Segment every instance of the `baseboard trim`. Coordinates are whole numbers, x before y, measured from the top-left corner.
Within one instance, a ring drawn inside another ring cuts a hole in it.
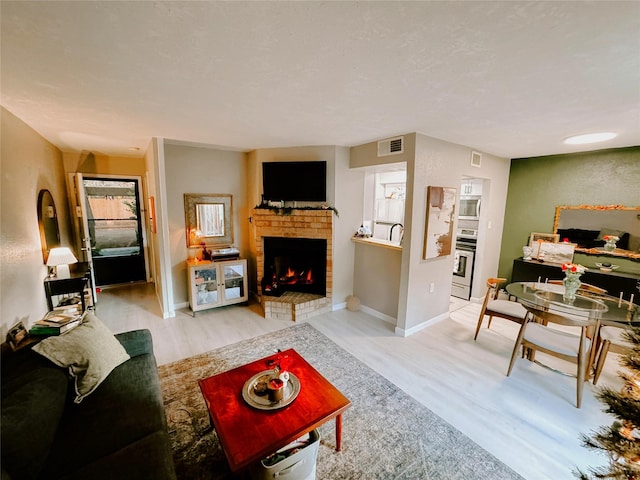
[[[178,310],[186,308],[188,309],[190,308],[189,303],[188,301],[186,302],[175,303],[173,306],[173,315],[171,318],[175,317],[175,312]]]
[[[397,319],[371,308],[361,304],[360,308],[363,312],[389,323],[395,327],[397,322]]]
[[[342,302],[342,303],[332,305],[332,311],[335,311],[345,309],[347,304],[346,302]]]
[[[396,326],[395,330],[395,334],[399,336],[406,337],[411,335],[423,329],[435,324],[448,318],[449,316],[449,311],[446,312],[415,326],[408,329],[403,329]]]

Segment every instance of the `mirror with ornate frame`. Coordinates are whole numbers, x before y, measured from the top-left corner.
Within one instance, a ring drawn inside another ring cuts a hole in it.
[[[60,246],[60,238],[57,213],[52,195],[48,190],[44,189],[39,191],[38,200],[38,220],[43,258],[44,263],[46,264],[50,249]]]
[[[227,247],[233,245],[232,195],[228,194],[184,194],[186,234],[187,247]]]
[[[556,209],[553,232],[559,234],[560,241],[567,239],[572,243],[577,243],[576,251],[587,254],[598,255],[606,254],[640,260],[640,207],[628,207],[620,205],[601,206],[595,205],[580,205],[578,206],[558,206]],[[616,249],[612,252],[608,252],[603,249],[604,235],[614,235],[619,237]]]

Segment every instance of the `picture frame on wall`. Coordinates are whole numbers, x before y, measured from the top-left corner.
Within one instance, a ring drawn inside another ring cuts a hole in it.
[[[449,187],[427,186],[427,198],[423,255],[424,260],[450,255],[455,239],[453,232],[453,227],[455,219],[456,188]]]

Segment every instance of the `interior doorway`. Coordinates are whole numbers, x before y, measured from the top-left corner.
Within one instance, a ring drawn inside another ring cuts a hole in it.
[[[81,234],[84,246],[85,260],[92,264],[96,286],[106,286],[147,280],[142,217],[140,178],[85,176],[79,175],[77,183],[82,222],[84,232]]]

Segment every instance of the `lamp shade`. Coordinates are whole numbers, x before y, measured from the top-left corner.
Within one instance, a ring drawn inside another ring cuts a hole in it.
[[[47,262],[47,266],[56,268],[56,277],[61,278],[70,278],[69,264],[77,263],[77,259],[68,247],[58,247],[50,250]]]
[[[51,266],[66,265],[70,264],[77,263],[77,259],[68,247],[58,247],[50,250],[49,256],[47,262],[47,266]]]

